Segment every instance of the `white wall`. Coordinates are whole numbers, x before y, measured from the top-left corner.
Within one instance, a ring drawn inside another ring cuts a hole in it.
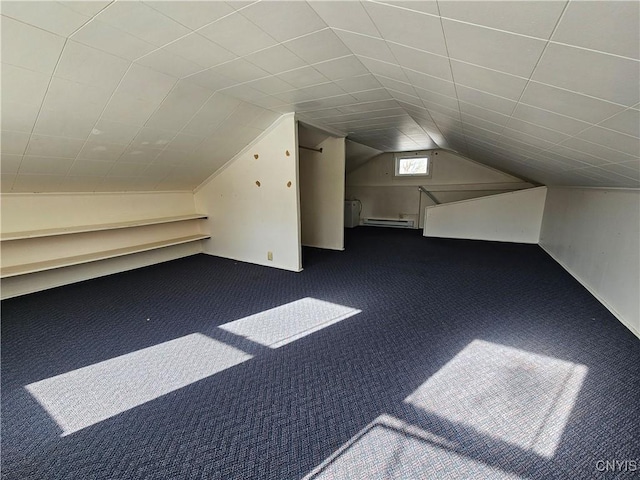
[[[301,219],[301,236],[303,245],[327,249],[344,250],[344,205],[345,183],[345,138],[328,137],[324,141],[312,147],[323,149],[322,153],[303,149],[299,149],[299,171]]]
[[[427,207],[424,228],[424,236],[483,240],[537,244],[539,240],[541,224],[545,205],[546,187],[540,187],[531,189],[523,190],[435,206]]]
[[[107,193],[5,194],[1,195],[2,207],[2,232],[6,233],[118,222],[196,213],[192,192],[155,193]],[[3,267],[60,258],[147,243],[199,233],[201,229],[197,221],[190,221],[132,228],[2,242],[1,256]],[[145,266],[198,253],[202,250],[200,241],[127,256],[9,278],[2,279],[2,298],[7,298]]]
[[[360,200],[363,206],[361,218],[374,217],[378,218],[413,219],[417,228],[422,225],[424,217],[424,209],[434,203],[430,198],[419,191],[417,186],[423,186],[428,190],[441,202],[449,202],[486,195],[498,192],[532,187],[532,185],[517,178],[444,150],[431,151],[431,174],[430,178],[411,177],[399,178],[394,176],[395,166],[393,153],[387,153],[376,156],[346,176],[346,198]]]
[[[191,192],[169,192],[129,193],[118,192],[114,193],[26,193],[4,194],[0,195],[2,216],[1,223],[3,233],[105,223],[172,216],[195,213],[193,196]]]
[[[198,211],[208,214],[209,218],[206,223],[212,238],[203,242],[204,252],[210,254],[252,263],[295,271],[301,270],[301,250],[299,220],[300,216],[299,202],[297,132],[294,114],[288,114],[283,116],[255,141],[232,159],[220,170],[198,188],[195,193],[195,203]],[[273,260],[268,260],[268,252],[272,252]]]
[[[610,310],[619,320],[640,337],[640,190],[569,188],[551,187],[548,192],[541,232],[540,245],[544,249]]]

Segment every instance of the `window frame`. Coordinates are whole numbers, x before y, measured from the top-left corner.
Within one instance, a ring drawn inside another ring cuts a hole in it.
[[[394,175],[396,178],[415,177],[427,178],[431,178],[432,172],[432,159],[430,153],[417,153],[413,154],[399,153],[394,155]],[[400,165],[400,161],[407,159],[413,159],[416,158],[426,158],[427,162],[426,167],[427,173],[403,174],[399,173]]]

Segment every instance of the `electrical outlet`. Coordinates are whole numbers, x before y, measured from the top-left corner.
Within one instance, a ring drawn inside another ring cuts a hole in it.
[[[267,258],[269,261],[273,261],[273,253],[270,251],[268,251],[267,254]]]

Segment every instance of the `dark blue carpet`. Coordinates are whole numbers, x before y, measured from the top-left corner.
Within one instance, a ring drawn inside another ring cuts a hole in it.
[[[494,468],[496,473],[531,479],[630,478],[639,472],[599,472],[597,460],[638,460],[640,431],[640,342],[580,285],[537,246],[422,238],[421,232],[363,227],[347,231],[346,252],[304,249],[304,272],[291,273],[204,255],[200,255],[46,291],[2,302],[2,479],[296,479],[304,477],[383,413],[450,441],[457,456]],[[24,388],[28,384],[197,332],[225,341],[216,326],[309,296],[358,309],[363,312],[276,349],[236,341],[234,346],[256,355],[250,360],[62,438],[60,428]],[[475,339],[586,366],[588,371],[554,455],[547,458],[476,429],[415,408],[403,401]],[[398,478],[389,471],[377,478]],[[464,472],[465,462],[454,466]]]

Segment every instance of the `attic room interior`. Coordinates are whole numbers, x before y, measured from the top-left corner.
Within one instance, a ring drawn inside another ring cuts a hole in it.
[[[528,479],[631,478],[639,472],[640,392],[640,1],[269,1],[1,1],[1,27],[1,467],[3,479]]]

